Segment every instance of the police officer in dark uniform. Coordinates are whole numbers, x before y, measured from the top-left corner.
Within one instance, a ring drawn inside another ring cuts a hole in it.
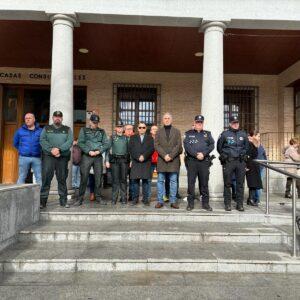
[[[188,193],[187,202],[188,200],[187,210],[191,210],[194,208],[195,190],[195,183],[197,176],[199,181],[200,193],[202,197],[202,208],[209,211],[213,211],[209,204],[209,192],[208,188],[209,174],[209,169],[211,165],[211,159],[209,154],[213,151],[214,147],[214,140],[212,136],[210,131],[203,130],[203,126],[204,118],[202,115],[196,115],[194,121],[194,129],[190,130],[185,133],[184,145],[186,156],[185,160],[186,160],[187,171],[188,181]]]
[[[70,159],[71,154],[70,149],[73,142],[73,135],[72,131],[69,127],[62,124],[63,118],[63,113],[60,111],[55,111],[52,118],[53,124],[45,126],[42,131],[40,138],[40,142],[42,149],[42,183],[40,195],[40,208],[42,209],[46,207],[46,205],[50,189],[51,182],[55,172],[58,184],[59,201],[61,206],[69,208],[67,201],[67,188],[66,181],[68,174],[68,162]]]
[[[99,116],[93,113],[90,118],[90,122],[89,127],[81,128],[78,139],[78,145],[81,149],[83,153],[80,165],[81,180],[79,190],[79,195],[78,200],[73,204],[76,206],[82,205],[84,196],[86,189],[89,175],[91,167],[93,167],[95,179],[95,191],[96,201],[106,205],[106,201],[102,200],[100,192],[101,188],[101,183],[103,167],[103,159],[102,154],[108,150],[109,146],[109,142],[106,134],[104,130],[98,127],[100,120]]]
[[[231,211],[231,188],[233,175],[235,175],[236,183],[236,203],[237,201],[236,209],[240,211],[244,211],[243,203],[244,197],[244,185],[246,169],[247,154],[249,146],[248,137],[245,131],[239,129],[239,121],[237,116],[231,116],[229,119],[230,125],[228,130],[223,131],[218,140],[217,145],[217,150],[220,155],[219,158],[223,167],[224,191],[224,202],[226,211]]]
[[[124,126],[122,122],[118,121],[115,128],[115,133],[111,136],[109,146],[110,144],[110,149],[108,152],[106,166],[107,168],[111,168],[112,176],[112,203],[114,206],[117,202],[119,195],[122,204],[127,204],[126,190],[127,192],[127,181],[128,167],[130,158],[129,154],[128,147],[129,138],[124,135]]]

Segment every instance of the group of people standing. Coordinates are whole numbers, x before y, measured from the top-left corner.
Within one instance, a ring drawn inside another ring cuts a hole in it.
[[[101,190],[103,166],[111,170],[112,178],[112,194],[111,201],[114,206],[119,201],[125,205],[131,199],[131,205],[136,205],[139,201],[140,183],[142,183],[142,202],[146,205],[150,205],[151,191],[151,183],[154,169],[157,171],[157,201],[155,208],[159,209],[165,205],[164,199],[167,193],[171,208],[179,209],[177,198],[179,186],[180,156],[184,150],[188,181],[187,210],[192,210],[194,206],[196,178],[198,180],[203,209],[210,211],[208,181],[209,183],[209,170],[214,157],[211,153],[215,147],[215,143],[210,131],[204,130],[204,116],[200,115],[195,116],[193,128],[185,133],[183,143],[180,131],[172,125],[173,119],[171,113],[164,113],[162,120],[162,127],[152,126],[149,135],[147,131],[147,125],[141,120],[137,126],[137,132],[134,133],[132,125],[125,125],[120,121],[116,122],[115,130],[111,137],[107,137],[105,131],[99,127],[100,117],[96,114],[92,114],[89,121],[89,126],[81,129],[79,135],[77,145],[80,154],[73,155],[77,162],[76,172],[80,171],[80,184],[74,205],[80,207],[83,203],[91,168],[94,174],[95,200],[104,205],[107,204],[107,200],[101,197]],[[57,179],[60,205],[68,209],[66,180],[68,175],[68,163],[71,157],[71,150],[73,143],[73,134],[71,129],[63,124],[63,112],[55,111],[52,117],[52,124],[41,129],[35,121],[34,115],[30,113],[25,115],[25,124],[15,133],[14,144],[19,152],[19,176],[18,183],[24,183],[29,168],[32,168],[37,182],[41,185],[40,203],[42,209],[46,207],[51,183],[55,172]],[[220,136],[217,142],[217,149],[223,169],[225,211],[231,211],[231,200],[235,199],[238,211],[243,211],[244,193],[244,184],[246,173],[249,190],[249,196],[247,204],[256,206],[259,201],[259,191],[262,187],[262,171],[252,159],[265,158],[265,153],[259,142],[259,132],[252,132],[249,136],[239,128],[239,120],[235,116],[230,118],[230,126]],[[126,186],[129,178],[129,192]]]

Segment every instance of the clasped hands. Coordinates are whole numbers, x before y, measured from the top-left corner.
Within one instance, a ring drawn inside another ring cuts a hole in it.
[[[97,151],[89,151],[89,156],[96,157],[94,156],[100,155],[100,151],[96,150]]]
[[[197,156],[196,156],[198,160],[203,160],[204,158],[204,156],[202,152],[197,153]]]
[[[51,149],[51,153],[54,157],[58,157],[56,158],[60,157],[60,149],[58,148],[53,148]]]
[[[165,155],[164,159],[166,162],[170,162],[172,159],[168,153],[167,155]]]

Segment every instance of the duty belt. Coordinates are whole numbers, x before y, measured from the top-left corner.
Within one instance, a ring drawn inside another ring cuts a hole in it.
[[[112,155],[112,158],[122,159],[123,158],[127,158],[128,155],[126,154],[124,155]]]

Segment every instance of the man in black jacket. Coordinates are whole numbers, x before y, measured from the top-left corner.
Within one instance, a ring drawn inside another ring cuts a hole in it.
[[[151,157],[154,151],[154,142],[151,136],[146,134],[147,125],[141,121],[138,125],[138,133],[130,138],[129,145],[129,152],[131,157],[132,165],[131,163],[130,179],[133,180],[133,196],[132,205],[137,205],[139,197],[139,192],[140,180],[142,180],[143,202],[145,205],[149,205],[149,194],[151,175]]]
[[[230,125],[228,130],[223,131],[218,140],[217,145],[217,150],[220,155],[220,160],[223,167],[224,191],[224,202],[226,211],[231,211],[231,192],[232,176],[234,173],[236,180],[236,200],[237,204],[236,209],[240,211],[244,211],[243,205],[244,195],[244,185],[246,170],[246,166],[247,154],[249,146],[248,138],[246,132],[239,128],[239,121],[236,115],[229,118]]]

